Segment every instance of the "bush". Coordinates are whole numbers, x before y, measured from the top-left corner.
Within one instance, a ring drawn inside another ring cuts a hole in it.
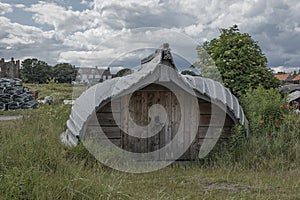
[[[233,127],[231,138],[229,141],[219,141],[215,148],[204,161],[206,165],[210,166],[215,165],[222,165],[228,167],[252,169],[270,169],[274,170],[299,167],[300,161],[300,117],[293,112],[293,108],[288,104],[286,102],[277,91],[273,89],[267,90],[260,86],[256,89],[249,89],[246,94],[240,98],[241,103],[248,118],[250,131],[250,137],[245,140],[243,128],[239,126]]]
[[[279,129],[282,124],[284,120],[284,115],[289,114],[289,108],[286,107],[287,103],[285,99],[282,99],[281,94],[274,89],[266,90],[261,85],[256,89],[249,89],[240,99],[242,106],[247,117],[249,121],[249,126],[251,134],[255,134],[271,130]]]

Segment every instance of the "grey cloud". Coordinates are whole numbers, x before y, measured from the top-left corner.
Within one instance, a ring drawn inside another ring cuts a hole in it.
[[[239,1],[238,0],[222,1],[214,0],[210,1],[188,0],[151,0],[147,1],[131,0],[124,1],[112,0],[95,0],[92,4],[85,0],[77,3],[89,4],[90,8],[83,11],[75,11],[69,8],[67,1],[60,7],[58,0],[52,0],[48,2],[35,3],[24,9],[32,13],[36,22],[53,26],[51,31],[46,32],[39,28],[9,22],[9,29],[2,23],[0,27],[0,38],[8,39],[13,35],[16,40],[10,44],[12,50],[5,50],[8,44],[0,40],[0,54],[24,56],[37,56],[49,62],[67,61],[79,65],[101,65],[101,58],[110,54],[101,53],[100,44],[108,38],[120,33],[130,34],[134,28],[149,27],[164,27],[188,34],[200,43],[219,36],[218,28],[226,28],[234,24],[239,24],[241,32],[247,32],[257,41],[268,58],[270,66],[275,67],[280,65],[299,66],[300,56],[299,48],[300,42],[300,15],[299,11],[300,5],[296,0]],[[129,40],[124,46],[130,46],[136,43],[147,45],[147,39],[142,34],[136,36],[135,41]],[[157,44],[169,39],[164,35],[152,36],[153,41]],[[112,50],[112,55],[116,50],[112,44],[105,44],[104,49]],[[188,49],[182,45],[181,47],[190,54],[195,54],[195,48]],[[0,2],[0,14],[4,12],[2,7]],[[20,40],[28,40],[27,44],[20,42]]]
[[[265,1],[252,1],[255,2],[244,15],[246,17],[254,17],[258,15],[260,15],[260,14],[265,12],[267,6],[267,2]]]
[[[195,17],[191,14],[181,13],[179,16],[175,9],[170,8],[169,10],[163,7],[159,7],[155,10],[149,9],[147,6],[135,4],[131,4],[127,7],[123,7],[119,5],[112,5],[101,8],[101,12],[105,17],[104,22],[114,28],[118,28],[120,29],[125,28],[152,27],[169,27],[167,28],[187,26],[193,24],[195,21]]]

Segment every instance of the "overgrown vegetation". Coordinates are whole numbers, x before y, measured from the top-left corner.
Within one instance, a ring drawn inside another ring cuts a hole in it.
[[[281,96],[277,91],[273,89],[267,90],[260,86],[256,89],[249,89],[240,99],[249,122],[250,138],[245,137],[245,131],[242,127],[238,126],[233,130],[231,140],[226,142],[220,141],[218,145],[206,160],[205,159],[207,165],[226,166],[236,167],[245,169],[266,170],[273,170],[277,171],[282,169],[286,170],[295,169],[300,166],[300,117],[292,111],[296,108],[292,108]]]
[[[72,99],[72,94],[73,96],[74,91],[77,87],[71,84],[59,84],[55,82],[55,80],[51,79],[53,80],[48,81],[47,84],[24,84],[32,90],[37,90],[39,91],[39,95],[38,99],[42,100],[43,99],[47,96],[53,96],[57,101],[61,101],[65,99]],[[82,86],[82,89],[86,89],[86,87]]]
[[[200,199],[298,199],[300,190],[299,179],[300,175],[299,164],[300,141],[299,134],[299,116],[294,115],[274,90],[266,90],[261,87],[249,90],[241,99],[249,119],[252,136],[248,139],[243,137],[244,131],[241,127],[236,126],[231,139],[228,143],[219,143],[217,148],[203,161],[195,163],[178,163],[172,166],[155,172],[144,174],[126,174],[105,167],[94,159],[81,144],[75,148],[69,148],[60,143],[60,135],[66,128],[65,123],[69,116],[71,106],[57,103],[53,106],[42,106],[36,110],[23,110],[23,119],[15,121],[1,122],[0,127],[0,199]],[[39,86],[47,95],[56,91],[69,91],[68,86],[58,89],[59,88],[49,85]],[[274,123],[265,113],[268,112],[275,118],[283,117]],[[280,127],[275,126],[279,123]]]
[[[263,53],[257,42],[253,40],[249,34],[240,32],[237,25],[235,25],[227,29],[221,29],[220,37],[216,38],[197,47],[198,55],[200,59],[194,66],[200,68],[202,76],[219,80],[235,94],[239,97],[240,102],[249,121],[249,129],[251,136],[248,138],[244,137],[246,131],[241,127],[235,127],[232,134],[230,141],[219,141],[216,148],[201,162],[207,166],[231,167],[252,170],[264,170],[295,169],[300,163],[300,117],[292,111],[296,108],[291,107],[274,88],[278,87],[280,83],[273,75],[270,69],[267,68],[267,59]]]

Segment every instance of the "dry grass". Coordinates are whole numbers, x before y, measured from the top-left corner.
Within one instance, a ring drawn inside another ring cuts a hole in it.
[[[208,167],[198,163],[190,164],[180,164],[147,174],[129,174],[116,171],[103,166],[95,160],[80,146],[74,149],[70,149],[61,144],[59,136],[66,128],[65,123],[70,112],[70,106],[57,105],[53,107],[43,106],[36,110],[27,111],[21,120],[5,122],[0,122],[0,199],[131,199],[298,199],[300,192],[300,167],[256,168],[244,167],[243,162],[239,163],[224,162]],[[253,165],[257,164],[258,160],[253,160]],[[288,160],[280,160],[277,162],[285,162]],[[251,159],[246,162],[251,164]],[[289,162],[284,165],[289,167]]]

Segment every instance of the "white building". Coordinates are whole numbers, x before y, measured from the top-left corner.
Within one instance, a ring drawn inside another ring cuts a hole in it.
[[[93,68],[81,67],[83,68],[79,68],[78,70],[77,79],[76,77],[77,82],[92,85],[112,78],[112,75],[109,67],[107,68],[101,68],[97,67]]]

